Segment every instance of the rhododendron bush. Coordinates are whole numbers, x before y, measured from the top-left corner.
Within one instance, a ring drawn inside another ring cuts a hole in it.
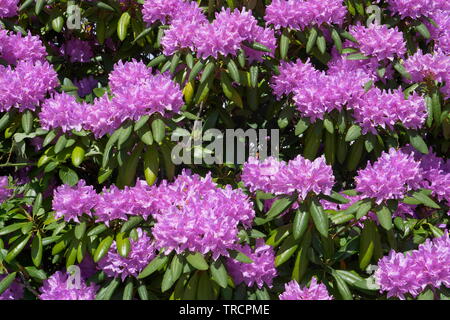
[[[57,300],[160,299],[169,300],[216,299],[283,300],[450,299],[450,161],[450,1],[444,0],[107,0],[100,1],[0,0],[0,300],[25,299]],[[233,147],[225,150],[226,161],[210,163],[201,159],[212,152],[203,142],[191,148],[193,161],[175,162],[173,150],[178,147],[175,137],[200,135],[213,128],[223,133],[233,130],[278,130],[278,154],[265,157],[262,151],[247,155],[243,164],[234,158]]]

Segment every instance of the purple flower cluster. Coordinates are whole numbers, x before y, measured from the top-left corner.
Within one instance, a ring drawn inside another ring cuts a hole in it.
[[[439,289],[441,286],[450,287],[450,239],[447,231],[443,236],[432,240],[427,239],[425,243],[421,244],[418,249],[405,254],[392,250],[389,255],[382,258],[378,263],[378,268],[375,273],[376,282],[381,286],[381,292],[387,292],[388,297],[397,297],[401,299],[405,299],[405,295],[409,294],[415,297],[428,287]]]
[[[165,55],[171,55],[179,50],[187,48],[195,52],[202,58],[232,55],[236,56],[239,50],[243,49],[250,60],[260,60],[265,53],[254,50],[243,44],[257,42],[264,45],[270,49],[272,56],[276,46],[276,41],[273,30],[260,27],[250,11],[236,9],[232,11],[228,9],[224,9],[216,14],[214,21],[211,24],[195,2],[187,2],[180,0],[172,1],[147,0],[144,5],[143,13],[144,19],[147,23],[152,23],[158,20],[163,23],[171,25],[161,41]]]
[[[120,256],[117,252],[117,247],[115,241],[111,246],[106,256],[99,261],[99,267],[110,277],[120,277],[123,282],[128,276],[136,277],[148,264],[155,256],[155,249],[150,238],[142,229],[138,228],[137,230],[138,236],[137,240],[130,239],[131,248],[127,258]]]
[[[84,279],[80,279],[79,288],[76,287],[76,283],[71,287],[70,281],[68,273],[62,271],[58,271],[48,278],[49,279],[44,280],[43,285],[40,289],[41,295],[40,293],[39,299],[44,300],[94,300],[96,295],[96,291],[98,290],[98,286],[93,283],[88,286]]]
[[[412,152],[416,161],[420,162],[420,166],[422,177],[421,187],[432,190],[432,195],[436,197],[440,201],[445,201],[450,204],[450,161],[437,157],[435,153],[430,149],[428,154],[423,154],[408,145],[407,147],[403,148],[403,152]]]
[[[283,28],[300,29],[302,30],[308,27],[315,26],[319,27],[325,24],[333,24],[342,25],[347,12],[346,8],[341,1],[337,0],[321,1],[323,0],[308,0],[304,1],[292,0],[273,0],[271,4],[266,7],[266,12],[265,19],[268,24],[272,24],[276,29]]]
[[[334,298],[329,294],[325,285],[317,282],[317,278],[313,277],[310,283],[309,287],[305,287],[301,288],[297,282],[293,280],[285,284],[285,291],[279,297],[280,300],[331,300]]]
[[[38,36],[32,36],[30,32],[28,35],[23,36],[19,33],[6,32],[6,30],[0,29],[0,58],[4,60],[9,64],[17,64],[18,61],[22,60],[26,60],[34,62],[39,61],[43,62],[47,54],[46,49]]]
[[[417,129],[421,127],[427,118],[427,109],[425,101],[419,94],[413,93],[406,99],[404,93],[399,89],[389,92],[383,91],[377,88],[373,88],[353,102],[353,115],[356,121],[361,125],[363,133],[371,132],[377,135],[377,127],[393,130],[395,124],[400,123],[405,127],[411,129]]]
[[[178,84],[171,80],[169,76],[160,74],[152,75],[151,70],[142,63],[134,60],[130,62],[116,64],[113,71],[110,75],[110,86],[112,94],[112,99],[106,95],[95,100],[93,104],[79,103],[73,97],[63,93],[55,96],[44,103],[40,115],[40,121],[44,128],[53,128],[60,127],[63,131],[84,129],[92,131],[96,137],[100,137],[115,130],[127,119],[138,120],[141,116],[157,112],[163,115],[173,112],[178,112],[183,104],[182,93]]]
[[[384,153],[372,164],[369,162],[365,168],[358,171],[358,175],[355,178],[356,186],[356,190],[361,193],[366,198],[374,198],[377,204],[389,199],[401,199],[408,191],[418,189],[422,180],[422,173],[420,169],[420,164],[414,158],[412,154],[403,153],[402,151],[391,148],[388,153]]]
[[[146,23],[151,24],[157,21],[161,21],[163,24],[167,24],[171,23],[176,20],[183,20],[189,21],[189,17],[199,16],[203,16],[202,10],[200,9],[198,5],[195,1],[185,0],[146,0],[144,4],[142,9],[143,19]]]
[[[430,17],[436,12],[441,10],[446,11],[450,10],[450,5],[448,1],[444,0],[388,0],[389,7],[388,5],[389,10],[401,16],[401,18],[411,17],[412,18],[419,18],[422,16]],[[376,1],[379,2],[380,0]]]
[[[19,0],[0,0],[0,18],[4,18],[13,17],[17,15]]]
[[[93,58],[94,54],[92,50],[91,44],[89,41],[85,41],[78,39],[71,39],[66,41],[61,49],[61,54],[69,57],[71,63],[78,62],[83,63],[89,62]]]
[[[329,194],[334,183],[334,178],[331,166],[326,165],[324,157],[317,158],[313,161],[306,159],[299,155],[294,159],[288,162],[280,161],[270,157],[261,162],[254,157],[250,157],[247,162],[243,167],[241,178],[245,185],[248,186],[250,191],[254,192],[258,190],[277,195],[290,194],[297,192],[300,199],[305,199],[310,192],[317,194]]]
[[[448,11],[440,11],[432,15],[432,18],[436,25],[427,22],[427,27],[429,28],[430,34],[435,43],[435,48],[447,54],[450,54],[450,16]]]
[[[234,190],[228,185],[223,189],[218,187],[212,180],[210,174],[203,178],[197,175],[191,175],[184,171],[171,185],[164,180],[159,186],[148,186],[144,181],[138,181],[135,187],[127,187],[123,190],[111,185],[108,191],[105,187],[101,194],[96,194],[91,187],[85,185],[83,180],[76,187],[62,186],[57,189],[53,205],[57,217],[63,217],[67,221],[72,220],[78,222],[78,218],[84,213],[95,217],[96,221],[103,222],[107,225],[114,220],[128,220],[128,216],[141,216],[145,218],[151,215],[156,221],[152,231],[155,241],[155,249],[165,249],[166,254],[174,250],[178,253],[188,250],[192,252],[212,253],[215,260],[220,255],[228,256],[227,249],[233,248],[238,240],[238,225],[241,224],[245,227],[250,227],[255,214],[252,204],[247,196],[239,189]]]
[[[279,75],[273,77],[271,84],[273,91],[279,99],[284,95],[293,94],[293,99],[298,109],[302,115],[309,118],[313,121],[317,119],[323,119],[324,115],[334,110],[340,110],[346,105],[350,104],[358,97],[364,94],[363,85],[374,78],[360,69],[346,71],[336,67],[332,69],[327,73],[318,71],[309,62],[303,63],[299,59],[295,63],[290,63],[282,62],[279,68]]]
[[[7,199],[12,195],[13,191],[14,190],[9,189],[9,185],[8,178],[7,176],[0,176],[0,203],[4,202]]]
[[[19,61],[14,69],[9,66],[6,67],[0,66],[0,111],[8,111],[12,108],[17,108],[21,111],[28,109],[34,110],[39,103],[44,100],[48,92],[52,92],[54,88],[58,86],[59,82],[56,73],[49,63],[38,61],[34,62],[33,61]]]
[[[84,180],[80,180],[76,186],[72,187],[65,185],[60,186],[54,191],[53,198],[52,207],[55,212],[55,218],[59,219],[59,218],[63,217],[65,221],[72,221],[79,222],[79,218],[84,214],[92,217],[92,210],[98,202],[98,196],[92,186],[87,186]]]
[[[75,97],[62,92],[61,94],[55,94],[50,98],[44,101],[41,108],[41,112],[39,113],[39,117],[42,128],[49,130],[53,128],[60,128],[64,133],[73,130],[80,131],[83,127],[83,120],[86,113],[86,109],[84,105],[77,102]]]
[[[239,189],[234,190],[228,185],[221,189],[213,182],[210,173],[204,179],[197,175],[191,175],[184,170],[171,185],[164,181],[158,188],[158,209],[153,215],[156,221],[152,231],[157,249],[164,249],[167,254],[173,251],[180,253],[185,251],[198,252],[203,254],[212,253],[213,259],[217,259],[220,255],[229,256],[227,249],[232,249],[238,240],[238,227],[241,223],[245,227],[251,226],[255,213],[248,197]]]
[[[387,59],[392,61],[396,57],[402,57],[406,52],[406,44],[403,38],[403,33],[399,31],[397,27],[389,28],[385,25],[381,25],[373,23],[368,27],[361,25],[355,25],[350,27],[349,32],[357,41],[360,52],[366,56],[370,56],[375,58],[379,61]]]
[[[439,50],[438,50],[433,54],[424,54],[419,50],[417,53],[407,59],[404,63],[405,68],[411,76],[411,82],[420,82],[429,80],[441,83],[445,83],[444,87],[441,88],[441,92],[447,96],[447,99],[450,95],[450,56]]]
[[[97,88],[98,82],[93,76],[89,76],[89,77],[82,78],[81,80],[74,80],[73,82],[76,87],[78,87],[78,94],[80,97],[84,97],[91,93],[93,89]]]
[[[265,283],[268,287],[272,287],[272,281],[277,275],[277,271],[275,267],[275,254],[273,248],[265,243],[263,239],[257,239],[254,251],[247,245],[238,247],[238,249],[252,260],[252,263],[243,263],[229,257],[226,261],[227,270],[232,277],[236,285],[243,283],[250,287],[256,284],[258,288],[262,288]]]
[[[3,300],[19,300],[23,298],[24,292],[23,285],[15,279],[7,289],[1,294],[0,295],[0,301]],[[0,275],[0,281],[4,279],[7,275]]]
[[[128,220],[128,215],[138,215],[146,218],[156,210],[155,202],[158,202],[157,190],[153,187],[149,187],[145,182],[138,180],[135,187],[127,187],[124,189],[119,189],[113,185],[109,188],[104,187],[101,194],[96,193],[92,186],[86,186],[84,180],[80,180],[75,188],[67,185],[63,185],[57,188],[54,193],[53,209],[57,218],[63,217],[67,221],[72,221],[79,222],[79,218],[84,214],[91,216],[95,216],[96,221],[103,222],[108,225],[112,220]]]

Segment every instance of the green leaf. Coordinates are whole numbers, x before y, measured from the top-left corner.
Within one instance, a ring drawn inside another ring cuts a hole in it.
[[[317,199],[313,199],[310,204],[310,211],[312,218],[317,230],[318,230],[320,234],[326,238],[328,237],[328,233],[329,223],[328,216],[324,211]]]
[[[202,254],[197,252],[198,253],[189,253],[186,257],[187,262],[197,269],[200,270],[208,270],[209,267]]]
[[[345,137],[345,141],[348,142],[358,139],[361,135],[361,127],[357,125],[352,125],[348,130]]]
[[[197,291],[199,280],[199,272],[195,272],[194,274],[189,280],[185,288],[183,296],[183,300],[195,300],[197,297]]]
[[[11,263],[20,253],[24,248],[28,242],[31,237],[31,233],[27,235],[23,235],[13,242],[7,255],[6,254],[5,260],[7,263]]]
[[[77,173],[73,170],[67,167],[62,167],[59,171],[59,176],[62,182],[65,184],[72,186],[76,185],[79,179]]]
[[[294,267],[292,271],[292,279],[300,282],[303,278],[306,273],[309,263],[308,252],[310,248],[312,239],[312,234],[310,229],[306,231],[306,232],[304,237],[301,242],[295,261]]]
[[[121,233],[125,233],[137,226],[144,221],[143,217],[139,216],[132,216],[134,217],[130,217],[122,226],[120,230]]]
[[[301,118],[300,118],[295,127],[295,132],[293,133],[297,136],[301,135],[304,132],[308,129],[309,125],[309,124],[305,119]]]
[[[168,256],[164,255],[159,255],[150,262],[143,270],[138,276],[138,279],[142,279],[149,276],[156,271],[168,261]]]
[[[306,230],[309,222],[310,214],[308,211],[303,211],[299,208],[296,212],[294,219],[293,226],[293,233],[292,233],[295,240],[297,240],[301,238]]]
[[[421,24],[415,27],[416,31],[420,33],[425,39],[430,39],[431,35],[428,29],[425,25],[426,24],[421,23]]]
[[[149,67],[154,67],[166,61],[167,61],[167,57],[164,55],[160,55],[149,61],[151,62],[146,65]]]
[[[29,134],[32,130],[33,126],[33,118],[34,120],[33,114],[30,110],[26,110],[22,115],[22,127],[25,133],[25,134]]]
[[[131,18],[130,14],[127,12],[123,12],[118,22],[117,29],[117,34],[120,41],[124,41],[127,35],[127,33]]]
[[[248,47],[255,50],[265,52],[272,52],[272,50],[267,47],[266,46],[262,44],[257,42],[252,42],[254,43],[250,43],[244,44]]]
[[[39,15],[44,7],[46,3],[46,0],[36,0],[35,12],[37,16],[38,15]]]
[[[109,5],[103,2],[97,2],[97,7],[110,11],[115,12],[115,9]]]
[[[438,209],[440,209],[440,206],[429,197],[425,194],[423,192],[417,191],[419,192],[414,192],[412,195],[413,198],[417,200],[421,203],[431,208]]]
[[[237,83],[240,83],[240,74],[237,66],[234,60],[230,59],[227,66],[228,71],[232,80]]]
[[[285,60],[286,59],[289,48],[290,41],[288,32],[285,30],[284,30],[281,36],[280,41],[280,55],[281,59]]]
[[[337,285],[337,288],[341,296],[344,300],[353,300],[353,298],[352,294],[345,281],[335,272],[332,273]]]
[[[382,227],[387,230],[391,230],[393,226],[392,217],[392,213],[389,208],[385,205],[383,205],[380,209],[376,210],[376,213],[379,221]]]
[[[295,197],[290,197],[286,198],[276,199],[267,213],[266,216],[267,219],[271,219],[276,217],[286,210],[290,208],[292,204],[296,201]]]
[[[14,280],[16,276],[16,272],[14,272],[7,275],[7,276],[0,281],[0,295],[6,291],[12,283]]]
[[[95,300],[110,300],[115,291],[119,285],[121,281],[120,278],[113,278],[106,287],[102,288],[96,296]]]
[[[373,221],[365,220],[364,227],[361,233],[360,240],[359,261],[359,265],[360,269],[364,270],[369,264],[372,258],[374,252],[375,244],[375,226]]]
[[[364,216],[370,211],[372,206],[372,202],[370,201],[363,201],[359,207],[358,208],[356,212],[356,219],[358,220]]]
[[[306,52],[309,53],[310,53],[313,47],[316,43],[317,38],[318,34],[318,33],[317,29],[313,27],[310,31],[307,42],[306,47]]]
[[[154,140],[158,143],[160,143],[163,141],[166,134],[165,129],[165,124],[163,120],[158,118],[159,119],[154,119],[151,124],[152,132]]]
[[[277,267],[288,261],[290,257],[294,254],[300,244],[298,240],[297,240],[291,235],[284,240],[277,253],[275,259],[275,267]]]
[[[54,17],[51,22],[52,28],[54,31],[58,33],[61,32],[64,25],[64,20],[63,16],[56,16],[58,17]]]
[[[63,150],[66,146],[67,142],[67,138],[63,133],[58,139],[55,145],[54,151],[56,155],[57,154]]]
[[[0,236],[2,236],[11,233],[20,229],[25,225],[29,223],[27,222],[24,222],[20,223],[15,223],[5,227],[1,229],[0,230]]]
[[[258,66],[251,66],[250,69],[250,85],[252,88],[256,88],[258,85],[258,80],[259,70]]]
[[[73,150],[72,149],[71,158],[72,163],[75,167],[79,167],[83,161],[85,157],[85,151],[83,147],[79,146],[75,146]]]
[[[230,257],[240,262],[245,263],[253,263],[253,260],[246,255],[240,251],[236,250],[228,250],[229,254],[230,252]]]
[[[413,147],[419,151],[424,154],[428,154],[428,148],[424,140],[423,139],[416,131],[408,130],[408,134],[410,142]]]
[[[323,55],[326,51],[326,42],[325,37],[321,34],[317,36],[317,38],[316,43],[319,50]]]
[[[107,237],[101,241],[94,254],[94,262],[97,262],[101,260],[107,253],[112,244],[113,240],[113,236],[109,236]]]
[[[405,78],[409,80],[411,80],[411,76],[407,71],[402,64],[398,63],[397,63],[395,64],[394,65],[394,69],[398,72]]]
[[[226,269],[225,266],[220,259],[217,260],[212,262],[210,266],[211,275],[213,280],[217,282],[222,288],[226,288],[228,285],[228,274]]]
[[[100,234],[107,230],[108,228],[105,224],[101,224],[97,226],[88,231],[87,236],[91,237],[92,236]]]
[[[323,129],[323,122],[321,121],[317,121],[313,125],[309,127],[305,138],[304,157],[310,160],[314,160],[315,159],[322,141]]]
[[[121,232],[116,235],[116,239],[117,251],[119,254],[121,256],[125,258],[127,257],[131,249],[131,244],[129,238],[125,237],[125,234]]]
[[[149,294],[146,285],[143,283],[139,285],[137,289],[138,294],[141,300],[149,300]]]
[[[32,242],[31,251],[31,255],[33,263],[36,267],[39,267],[41,263],[42,259],[43,250],[42,239],[40,233],[37,233]]]
[[[363,55],[364,54],[358,53],[354,53],[356,54],[351,54],[347,56],[346,57],[347,60],[366,60],[371,58]]]
[[[188,81],[190,82],[191,81],[195,79],[200,71],[203,69],[204,65],[204,64],[200,59],[194,66],[191,71],[189,75]]]
[[[133,296],[133,288],[134,290],[133,282],[132,278],[128,278],[126,282],[125,287],[123,293],[123,300],[132,300]]]
[[[200,83],[204,83],[210,76],[211,75],[215,72],[215,63],[213,62],[209,62],[205,67],[200,80]]]
[[[338,32],[337,32],[334,28],[331,33],[331,36],[334,42],[334,44],[339,53],[342,53],[342,41]]]
[[[135,43],[146,36],[151,32],[152,28],[147,28],[144,30],[136,36],[132,43],[133,44]]]

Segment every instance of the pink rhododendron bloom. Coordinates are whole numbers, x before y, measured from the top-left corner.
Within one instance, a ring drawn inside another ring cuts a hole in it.
[[[87,186],[84,180],[79,180],[78,184],[73,187],[67,185],[63,185],[57,188],[54,192],[52,207],[55,212],[55,218],[58,219],[63,217],[65,221],[72,221],[79,222],[79,218],[84,214],[92,216],[91,210],[95,207],[98,201],[98,197],[92,186]]]
[[[364,195],[365,198],[374,198],[377,204],[389,199],[402,199],[408,191],[412,190],[419,189],[422,176],[419,162],[415,161],[412,154],[407,154],[393,148],[391,148],[388,153],[384,152],[373,164],[369,162],[365,168],[358,171],[358,175],[355,178],[356,186],[356,190]]]
[[[253,251],[249,245],[241,246],[238,249],[253,261],[252,263],[243,263],[229,257],[226,261],[227,270],[232,277],[236,285],[244,283],[249,287],[255,285],[259,288],[262,288],[265,283],[268,287],[272,287],[272,281],[277,275],[277,271],[275,268],[275,253],[272,247],[268,245],[266,245],[263,239],[257,239],[254,250]]]
[[[62,271],[58,271],[44,281],[40,291],[39,299],[42,300],[94,300],[98,289],[98,286],[93,283],[88,286],[85,281],[81,279],[79,288],[76,285],[76,283],[71,284],[68,273]]]
[[[302,289],[299,285],[295,280],[293,280],[285,284],[285,291],[279,297],[280,300],[332,300],[333,298],[328,292],[326,286],[320,283],[317,283],[317,278],[313,277],[310,283],[309,287],[305,286]]]
[[[228,256],[228,249],[232,249],[238,240],[238,226],[249,227],[253,220],[255,213],[248,197],[239,189],[232,189],[230,185],[220,189],[212,180],[209,173],[204,179],[197,175],[191,175],[184,171],[171,185],[164,181],[158,188],[159,208],[153,215],[156,221],[152,231],[157,249],[164,249],[167,254],[173,251],[180,253],[185,251],[198,252],[204,254],[211,253],[214,260],[221,256]]]
[[[294,159],[287,162],[279,161],[270,157],[261,162],[253,157],[249,158],[248,162],[244,164],[242,172],[241,178],[245,185],[249,187],[250,191],[254,192],[258,190],[268,193],[272,193],[277,195],[298,193],[300,199],[305,199],[309,192],[317,194],[329,194],[334,183],[334,178],[332,168],[326,164],[323,157],[318,158],[313,161],[306,159],[299,155]]]
[[[155,249],[148,235],[142,229],[138,228],[137,230],[138,238],[137,240],[130,239],[130,244],[131,246],[130,251],[127,257],[122,257],[117,251],[117,246],[115,242],[113,243],[105,257],[100,260],[98,264],[100,269],[101,269],[110,277],[120,277],[123,282],[128,276],[136,277],[150,262],[155,256]]]
[[[320,0],[308,0],[304,1],[294,0],[274,0],[266,8],[266,12],[265,19],[268,24],[272,24],[277,29],[281,28],[304,29],[313,26],[320,26],[323,24],[334,24],[341,25],[344,21],[347,12],[346,8],[341,1],[335,0],[324,1]]]
[[[19,0],[0,0],[0,18],[4,18],[13,17],[17,15],[18,9]]]

